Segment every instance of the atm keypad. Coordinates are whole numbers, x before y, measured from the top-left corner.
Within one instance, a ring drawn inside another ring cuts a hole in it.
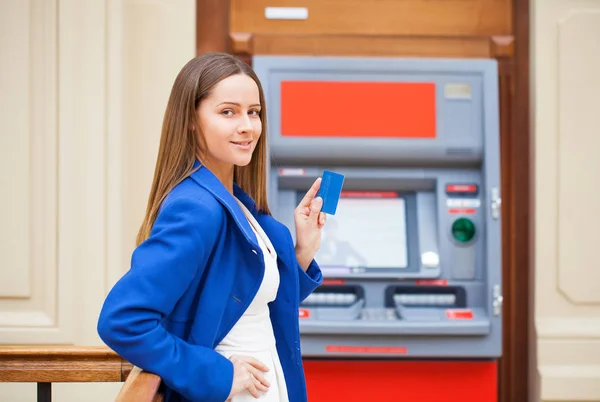
[[[454,306],[456,302],[456,296],[453,294],[398,294],[394,296],[394,303],[409,306]]]
[[[357,301],[357,295],[350,293],[331,293],[324,292],[320,293],[312,293],[304,300],[302,304],[318,305],[323,306],[347,306],[352,304]]]

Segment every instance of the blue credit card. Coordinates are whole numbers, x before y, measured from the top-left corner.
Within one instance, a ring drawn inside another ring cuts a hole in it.
[[[323,173],[319,191],[318,190],[317,197],[323,198],[323,205],[321,211],[331,215],[335,215],[338,203],[341,193],[344,181],[344,175],[326,170]]]

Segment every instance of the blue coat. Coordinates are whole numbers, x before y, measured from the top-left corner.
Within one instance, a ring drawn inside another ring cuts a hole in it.
[[[98,334],[107,345],[134,365],[159,375],[166,385],[166,400],[224,402],[232,388],[233,364],[214,350],[242,315],[256,294],[264,274],[264,259],[255,235],[237,202],[216,177],[207,169],[202,167],[174,188],[164,201],[149,238],[133,251],[130,270],[116,283],[106,298],[98,321]],[[276,298],[269,307],[279,355],[285,376],[290,402],[305,402],[307,398],[300,346],[298,315],[299,304],[322,282],[321,271],[314,260],[306,272],[298,264],[291,235],[288,229],[271,216],[257,212],[255,202],[236,185],[233,193],[254,215],[270,239],[278,255],[280,286]]]

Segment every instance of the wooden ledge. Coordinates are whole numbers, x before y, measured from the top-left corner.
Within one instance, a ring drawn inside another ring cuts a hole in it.
[[[125,381],[133,366],[107,347],[83,346],[0,346],[0,382],[36,382],[41,383],[64,382],[121,382]]]
[[[137,367],[134,367],[130,375],[125,382],[115,402],[164,402],[164,395],[160,389],[161,383],[162,381],[160,377],[154,374],[146,372]]]

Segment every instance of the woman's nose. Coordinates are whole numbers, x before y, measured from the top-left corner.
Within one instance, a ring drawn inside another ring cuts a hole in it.
[[[241,117],[241,121],[239,122],[238,131],[239,133],[250,131],[252,128],[252,124],[249,116],[246,115],[245,117]]]

